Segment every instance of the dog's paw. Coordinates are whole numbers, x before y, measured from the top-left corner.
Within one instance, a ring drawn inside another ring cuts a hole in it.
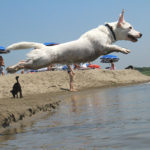
[[[125,48],[122,52],[125,54],[131,53],[130,52],[130,50],[126,49]]]

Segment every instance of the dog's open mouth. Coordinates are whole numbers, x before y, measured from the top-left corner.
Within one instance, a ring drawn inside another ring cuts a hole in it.
[[[128,33],[128,37],[131,41],[136,42],[139,40],[135,37],[129,34]]]

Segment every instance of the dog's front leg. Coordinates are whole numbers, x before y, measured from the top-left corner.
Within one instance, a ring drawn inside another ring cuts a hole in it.
[[[130,53],[130,50],[120,47],[116,45],[109,45],[105,46],[106,51],[110,52],[108,53],[115,52],[120,52],[126,54]]]

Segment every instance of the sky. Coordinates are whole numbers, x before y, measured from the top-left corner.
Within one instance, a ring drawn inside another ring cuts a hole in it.
[[[115,44],[128,49],[132,52],[126,55],[121,53],[113,53],[111,54],[116,55],[121,59],[116,64],[116,68],[122,69],[130,65],[137,67],[149,67],[150,58],[150,44],[149,46],[150,38],[150,0],[0,0],[0,35],[0,45],[6,47],[14,43],[24,41],[45,43],[46,42],[51,42],[62,43],[67,42],[78,39],[81,35],[89,30],[107,22],[112,22],[117,21],[122,9],[125,9],[125,20],[131,24],[135,29],[143,34],[142,38],[138,42],[134,43],[129,41],[117,41]],[[32,49],[26,50],[12,51],[8,54],[2,55],[5,61],[6,67],[14,64],[21,60],[25,60],[27,53]],[[92,63],[100,64],[103,69],[107,64],[100,63],[99,58]]]

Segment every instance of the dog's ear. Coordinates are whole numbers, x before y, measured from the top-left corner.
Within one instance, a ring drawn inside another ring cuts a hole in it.
[[[121,22],[122,24],[124,21],[124,9],[123,9],[118,21],[117,26],[121,27],[119,26],[121,26]]]

